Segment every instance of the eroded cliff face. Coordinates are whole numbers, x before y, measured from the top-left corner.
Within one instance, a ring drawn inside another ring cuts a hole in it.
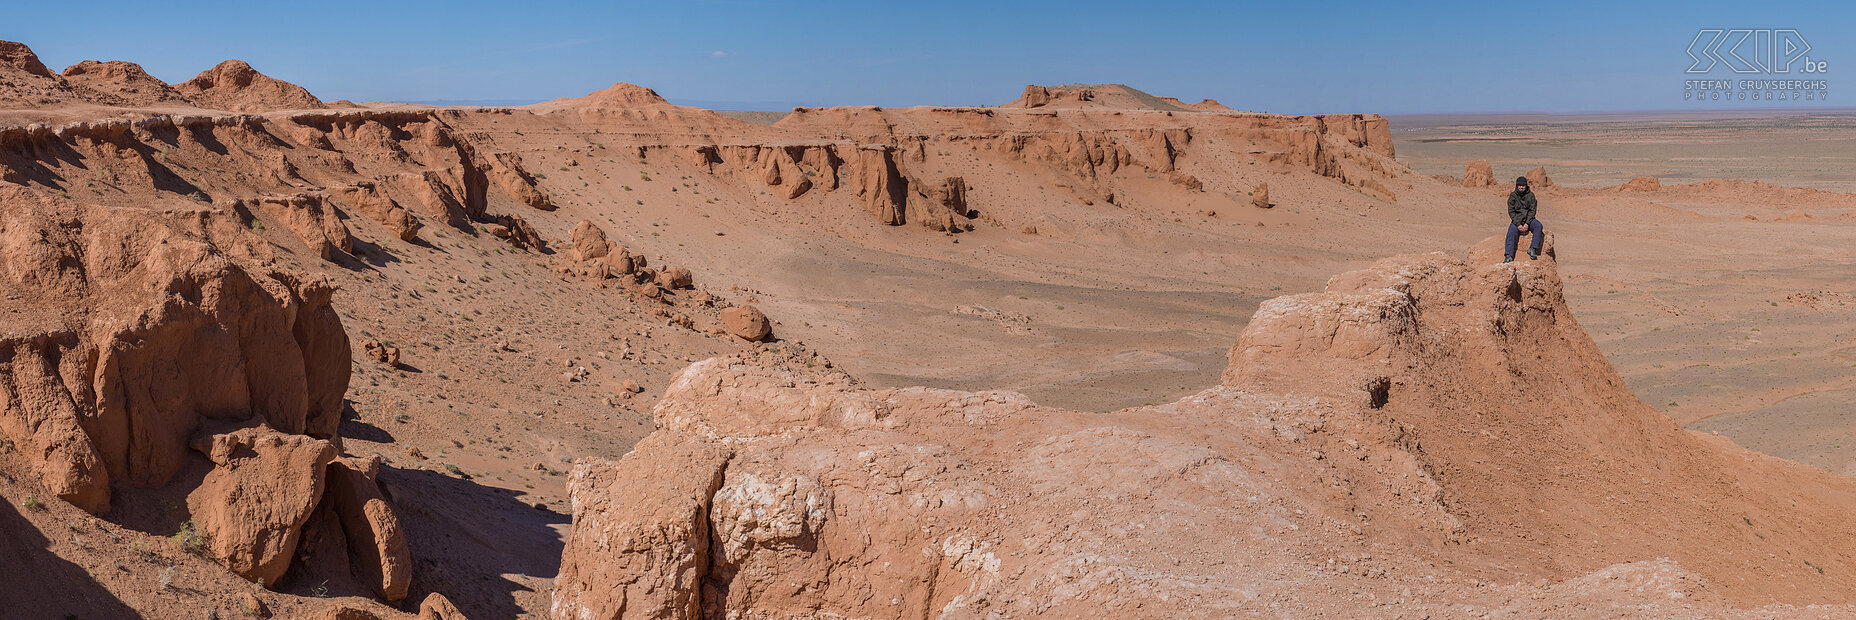
[[[327,282],[284,273],[247,269],[233,255],[259,256],[264,249],[239,236],[238,221],[204,212],[163,212],[89,206],[6,187],[0,205],[7,213],[0,234],[7,244],[2,267],[9,283],[7,304],[14,315],[39,319],[8,322],[11,370],[5,419],[14,442],[41,455],[41,470],[60,495],[96,513],[108,509],[110,482],[162,485],[180,469],[189,451],[187,444],[201,419],[257,417],[280,431],[332,439],[348,377],[346,336],[330,306]],[[225,252],[215,241],[232,237]]]
[[[477,224],[511,230],[526,229],[520,210],[554,208],[516,154],[483,150],[467,138],[460,138],[438,111],[373,111],[347,110],[274,116],[145,114],[53,126],[37,125],[0,128],[0,181],[50,190],[75,200],[115,206],[146,205],[149,196],[178,205],[206,202],[292,232],[313,254],[335,262],[356,252],[344,213],[359,215],[391,229],[403,240],[413,240],[429,220],[475,234]],[[515,238],[511,243],[532,248],[540,240]]]
[[[1520,612],[1625,604],[1599,582],[1622,578],[1650,597],[1711,610],[1722,601],[1844,600],[1847,590],[1778,558],[1807,549],[1825,558],[1847,557],[1851,483],[1808,468],[1767,458],[1681,429],[1631,395],[1566,308],[1553,258],[1501,265],[1495,238],[1460,258],[1438,254],[1395,258],[1333,279],[1326,291],[1265,302],[1233,349],[1224,385],[1166,405],[1095,414],[1045,408],[1013,393],[860,388],[846,375],[814,372],[773,354],[705,360],[685,370],[655,409],[657,432],[620,461],[583,464],[570,482],[576,518],[556,583],[555,618],[990,615],[1222,615],[1271,609],[1308,587],[1326,588],[1313,609],[1357,613],[1393,596],[1406,608],[1442,611],[1474,597],[1476,579],[1565,581],[1490,606]],[[1737,505],[1777,525],[1762,538],[1743,536],[1739,522],[1718,519],[1716,506]],[[1733,578],[1752,572],[1785,576],[1761,585]]]
[[[954,171],[1009,166],[1051,181],[1089,204],[1127,202],[1128,186],[1158,175],[1189,192],[1208,191],[1246,197],[1253,187],[1225,181],[1234,162],[1263,161],[1279,170],[1307,170],[1390,202],[1412,173],[1394,159],[1388,123],[1377,115],[1290,116],[1235,112],[1218,106],[1175,106],[1155,97],[1111,96],[1082,105],[881,108],[875,107],[798,108],[771,126],[746,123],[705,110],[671,105],[644,88],[621,84],[591,95],[530,106],[517,111],[597,134],[599,148],[613,149],[637,159],[725,177],[746,188],[766,187],[772,196],[811,210],[848,202],[885,225],[918,224],[937,231],[955,232],[992,223],[983,214],[1023,209],[1023,205],[977,203],[966,199],[967,189],[982,189],[970,175]],[[1066,101],[1082,96],[1060,88],[1057,98]],[[834,197],[843,186],[852,190],[849,197]]]
[[[323,497],[325,474],[342,443],[337,431],[350,378],[351,350],[327,280],[273,267],[269,248],[249,232],[238,214],[214,209],[144,209],[80,204],[49,193],[15,186],[0,188],[0,276],[7,283],[0,348],[0,437],[36,470],[41,485],[58,497],[92,513],[109,514],[117,487],[167,487],[195,463],[207,462],[207,474],[185,490],[187,519],[206,540],[204,553],[244,577],[273,585],[291,565],[301,528]],[[403,545],[383,561],[406,563]],[[404,596],[405,572],[399,572],[397,596]],[[377,520],[395,521],[388,509]]]

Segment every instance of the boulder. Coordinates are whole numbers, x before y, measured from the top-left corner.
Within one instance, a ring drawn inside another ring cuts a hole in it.
[[[1194,191],[1201,191],[1203,188],[1203,182],[1195,176],[1176,171],[1168,173],[1169,181],[1186,189]]]
[[[398,367],[400,363],[400,349],[396,347],[390,347],[377,340],[370,339],[361,344],[366,357],[380,364],[390,367]]]
[[[771,333],[770,323],[766,316],[753,305],[724,309],[720,314],[721,321],[729,334],[750,341],[760,341],[768,337]]]
[[[788,185],[785,195],[785,199],[790,200],[796,199],[808,192],[813,186],[813,182],[809,176],[802,176],[796,181]]]
[[[406,597],[412,574],[412,563],[404,531],[398,518],[378,486],[377,479],[381,462],[377,455],[367,458],[340,457],[328,466],[327,500],[338,515],[349,549],[350,562],[364,582],[383,600],[394,604]]]
[[[267,605],[253,593],[246,592],[239,595],[236,605],[242,613],[249,617],[264,618],[270,618],[272,613]]]
[[[699,589],[710,566],[709,514],[711,498],[722,485],[724,468],[731,454],[725,447],[680,433],[653,433],[617,462],[593,459],[576,467],[567,484],[575,515],[575,526],[563,547],[561,567],[555,579],[551,615],[558,620],[593,618],[700,618]]]
[[[546,243],[540,234],[524,219],[516,215],[500,214],[488,214],[481,218],[485,222],[485,229],[494,236],[505,240],[515,247],[541,251],[546,249]]]
[[[623,248],[615,248],[615,251],[609,253],[597,261],[603,265],[606,269],[608,277],[616,277],[633,274],[645,263],[641,256],[635,255]]]
[[[240,576],[273,586],[288,569],[301,533],[323,492],[327,467],[337,455],[331,443],[303,435],[286,434],[254,422],[221,432],[204,431],[193,441],[193,448],[206,455],[214,465],[201,484],[187,495],[186,503],[196,530],[204,536],[206,555]]]
[[[1274,206],[1270,199],[1268,186],[1266,182],[1259,182],[1252,192],[1250,198],[1251,205],[1260,208],[1271,208]]]
[[[610,253],[614,244],[609,241],[603,230],[589,221],[583,220],[573,227],[571,234],[572,250],[574,259],[578,261],[588,261],[606,256]]]
[[[689,269],[681,267],[669,267],[657,273],[654,281],[660,286],[666,289],[684,289],[693,286],[693,276]]]
[[[467,620],[466,616],[459,610],[442,594],[434,592],[427,595],[420,605],[418,613],[418,620]]]

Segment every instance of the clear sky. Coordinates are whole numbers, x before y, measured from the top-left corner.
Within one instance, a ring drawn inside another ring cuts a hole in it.
[[[752,109],[783,109],[796,105],[970,105],[1002,103],[1016,97],[1025,84],[1121,83],[1190,101],[1209,96],[1235,108],[1282,113],[1637,110],[1681,108],[1688,47],[1700,28],[1796,28],[1812,47],[1811,58],[1828,62],[1833,106],[1856,103],[1838,77],[1856,58],[1856,2],[1695,2],[1294,2],[965,2],[675,0],[650,2],[428,1],[388,2],[63,2],[7,0],[0,8],[0,38],[28,43],[54,71],[84,59],[137,61],[158,78],[179,82],[226,58],[241,58],[270,75],[303,85],[324,99],[522,103],[578,95],[621,81],[646,85],[678,103]]]

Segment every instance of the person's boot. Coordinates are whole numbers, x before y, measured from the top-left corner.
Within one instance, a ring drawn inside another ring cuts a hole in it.
[[[1505,255],[1503,262],[1504,264],[1513,262],[1514,257],[1511,255]]]
[[[1530,260],[1537,260],[1539,256],[1539,253],[1535,251],[1529,251],[1528,254]]]

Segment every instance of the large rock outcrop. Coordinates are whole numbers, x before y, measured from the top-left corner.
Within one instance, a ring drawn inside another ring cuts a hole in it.
[[[83,206],[16,188],[0,188],[0,276],[10,283],[5,305],[14,313],[0,342],[8,364],[0,379],[0,433],[31,455],[48,487],[64,499],[96,513],[108,509],[111,483],[162,486],[185,465],[194,433],[205,420],[244,418],[253,415],[280,432],[333,440],[350,372],[347,338],[330,303],[332,290],[327,280],[272,270],[256,271],[227,253],[259,253],[234,217],[166,216],[133,210]]]
[[[710,498],[719,489],[730,452],[724,447],[685,434],[657,432],[639,443],[629,456],[616,462],[601,462],[575,471],[568,485],[577,525],[566,544],[587,552],[566,556],[556,577],[551,613],[558,618],[609,618],[621,614],[643,618],[698,618],[699,600],[709,556]]]
[[[274,585],[293,563],[305,524],[320,504],[339,513],[356,561],[384,599],[404,597],[411,565],[397,519],[374,482],[378,464],[337,458],[341,440],[337,433],[351,370],[351,352],[329,281],[281,268],[235,209],[165,211],[85,205],[29,188],[0,185],[0,280],[7,283],[0,311],[0,437],[37,472],[39,486],[93,514],[110,512],[114,488],[187,485],[184,517],[201,537],[203,553],[244,578]],[[200,465],[207,471],[197,484],[180,474]]]
[[[1709,605],[1721,601],[1849,600],[1848,578],[1797,570],[1784,554],[1805,552],[1840,564],[1855,551],[1856,484],[1683,430],[1633,397],[1566,308],[1551,250],[1540,260],[1500,265],[1496,238],[1460,258],[1438,254],[1397,258],[1333,278],[1327,291],[1266,301],[1234,347],[1223,385],[1166,405],[1095,414],[1041,407],[1014,393],[860,388],[848,376],[804,371],[794,364],[721,357],[693,364],[669,386],[654,412],[658,431],[619,462],[589,461],[574,472],[575,523],[557,583],[555,617],[1008,616],[1133,616],[1283,613],[1359,615],[1394,597],[1408,610],[1447,615],[1480,595],[1469,580],[1536,581],[1486,608],[1552,616],[1552,609],[1634,604]],[[1715,511],[1731,503],[1768,525],[1757,538]],[[1301,596],[1317,578],[1323,590],[1317,603]],[[1742,573],[1774,576],[1760,585],[1734,579]],[[1639,589],[1621,594],[1605,585],[1621,579]]]

